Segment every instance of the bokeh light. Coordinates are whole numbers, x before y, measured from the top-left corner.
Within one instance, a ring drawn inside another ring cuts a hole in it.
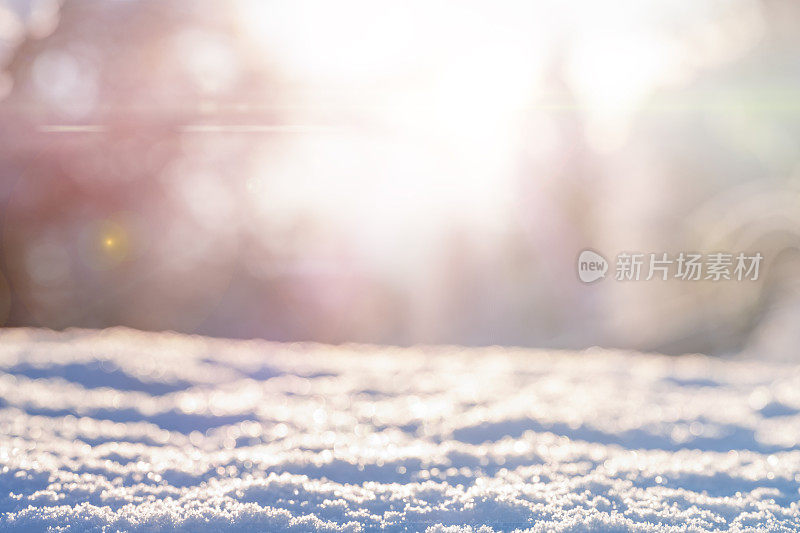
[[[0,122],[3,138],[3,274],[10,288],[9,325],[102,326],[116,324],[278,340],[363,341],[404,344],[422,342],[579,347],[598,344],[667,351],[724,353],[759,347],[774,354],[789,353],[791,321],[796,317],[798,220],[796,8],[789,0],[638,2],[411,1],[401,3],[237,0],[225,6],[187,1],[67,2],[0,2]],[[580,285],[573,261],[584,247],[604,252],[761,251],[767,259],[764,278],[754,284],[667,283]]]

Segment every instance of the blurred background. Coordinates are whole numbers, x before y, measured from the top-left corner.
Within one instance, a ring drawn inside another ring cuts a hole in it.
[[[667,352],[757,353],[766,357],[796,357],[800,338],[800,3],[792,0],[481,1],[93,0],[0,0],[0,193],[1,225],[0,323],[7,326],[100,327],[118,325],[231,337],[338,342],[490,344],[577,348],[595,345]],[[574,272],[577,254],[588,247],[612,260],[620,252],[761,252],[765,257],[758,282],[613,281],[582,285]]]

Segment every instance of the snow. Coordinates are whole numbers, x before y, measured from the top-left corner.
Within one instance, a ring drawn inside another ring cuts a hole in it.
[[[491,348],[339,346],[233,341],[127,330],[50,332],[10,328],[0,333],[0,530],[109,531],[377,531],[485,532],[517,530],[548,531],[794,531],[800,529],[800,366],[788,363],[695,356],[671,357],[594,349],[579,353]]]

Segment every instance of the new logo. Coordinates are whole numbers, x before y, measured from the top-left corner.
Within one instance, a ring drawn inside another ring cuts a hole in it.
[[[583,250],[578,257],[577,267],[579,279],[585,283],[590,283],[602,278],[604,278],[609,266],[605,258],[599,254],[591,250]]]

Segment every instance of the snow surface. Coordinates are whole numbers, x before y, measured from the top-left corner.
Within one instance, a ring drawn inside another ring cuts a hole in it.
[[[671,357],[594,350],[578,353],[502,349],[339,347],[220,340],[117,329],[103,332],[18,330],[0,331],[0,530],[75,531],[375,531],[597,531],[800,530],[800,366],[775,362],[713,359],[701,356]]]

